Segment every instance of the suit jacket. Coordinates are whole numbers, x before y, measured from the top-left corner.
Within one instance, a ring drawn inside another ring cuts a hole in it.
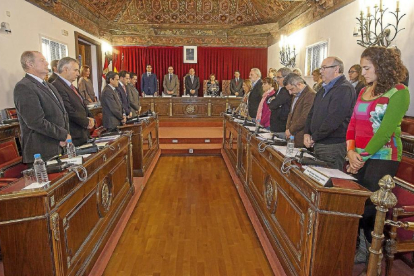
[[[21,133],[22,155],[24,163],[32,163],[34,160],[34,154],[41,153],[42,159],[47,160],[56,155],[61,153],[60,141],[65,141],[69,132],[69,120],[61,96],[53,85],[47,83],[48,88],[27,74],[24,78],[16,84],[14,91],[14,101],[20,125]]]
[[[141,84],[141,91],[146,94],[149,95],[154,95],[155,92],[157,92],[157,78],[155,74],[151,73],[149,77],[148,76],[146,71],[143,75],[142,73]]]
[[[249,94],[248,103],[248,112],[250,117],[252,118],[256,118],[258,107],[262,98],[263,90],[262,85],[262,81],[259,79],[255,85],[251,90]]]
[[[132,114],[134,117],[138,115],[140,105],[139,100],[139,93],[135,86],[130,84],[128,84],[127,87],[128,97]]]
[[[236,79],[232,79],[230,82],[230,87],[231,95],[235,95],[236,91],[237,92],[240,94],[237,96],[242,97],[244,96],[243,83],[243,79],[239,78],[239,79],[236,85]]]
[[[61,77],[58,77],[53,83],[53,84],[59,93],[62,98],[65,108],[68,114],[69,120],[70,133],[72,137],[72,141],[76,147],[86,143],[89,136],[89,131],[87,128],[89,124],[89,120],[88,117],[92,117],[87,107],[84,103],[84,99],[75,94],[75,92],[63,81]]]
[[[356,94],[355,100],[357,99],[359,94],[361,90],[361,89],[365,87],[365,84],[361,81],[359,81],[356,86],[355,88]]]
[[[121,122],[123,118],[123,110],[122,105],[118,92],[113,90],[108,84],[104,89],[101,95],[101,101],[103,117],[102,122],[104,127],[109,130],[112,130],[121,125]]]
[[[200,87],[199,77],[198,77],[194,75],[194,79],[192,83],[190,75],[188,75],[185,77],[185,81],[186,95],[188,95],[192,96],[192,93],[191,95],[190,90],[195,90],[195,92],[194,96],[198,96],[198,91]]]
[[[55,81],[58,76],[54,71],[50,77],[49,77],[48,81],[49,83],[53,83]]]
[[[173,74],[170,82],[169,78],[169,74],[166,74],[164,77],[163,83],[164,93],[166,95],[168,95],[167,91],[171,91],[175,92],[173,94],[174,96],[178,96],[178,89],[179,83],[178,76],[174,74]]]
[[[291,96],[286,88],[282,87],[278,93],[269,98],[268,103],[269,109],[271,110],[270,125],[270,130],[274,132],[286,132],[286,126],[289,113],[291,105]]]
[[[125,91],[124,89],[120,83],[116,89],[117,93],[118,91],[119,99],[121,100],[122,106],[124,112],[127,116],[129,115],[131,111],[130,104],[128,96],[128,86],[125,86]]]
[[[306,122],[307,117],[311,108],[312,108],[313,102],[316,95],[315,91],[308,86],[302,91],[302,92],[297,100],[293,110],[292,111],[293,99],[292,97],[292,103],[290,111],[288,117],[286,127],[294,137],[295,147],[304,147],[304,130]]]

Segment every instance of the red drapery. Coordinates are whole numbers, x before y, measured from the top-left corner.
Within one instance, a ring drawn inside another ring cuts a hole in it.
[[[260,69],[263,77],[267,75],[267,48],[251,48],[229,47],[197,47],[198,62],[195,64],[183,63],[183,47],[162,47],[122,46],[116,46],[113,52],[113,64],[118,71],[125,70],[137,73],[138,77],[137,89],[140,87],[141,76],[146,70],[146,64],[151,64],[153,69],[160,83],[160,90],[162,91],[163,76],[167,73],[168,66],[173,66],[175,75],[176,73],[180,80],[180,94],[182,96],[183,78],[188,72],[190,68],[194,68],[200,79],[200,85],[199,96],[202,96],[202,88],[203,80],[208,79],[210,74],[214,73],[218,81],[232,79],[235,70],[239,70],[243,79],[248,78],[250,69],[255,67]]]

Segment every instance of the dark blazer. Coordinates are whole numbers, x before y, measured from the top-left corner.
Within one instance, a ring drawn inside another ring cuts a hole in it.
[[[355,88],[356,94],[356,99],[357,99],[359,94],[361,90],[361,89],[365,87],[365,84],[361,81],[359,81]]]
[[[53,85],[47,84],[48,88],[27,74],[24,78],[16,84],[14,91],[14,101],[20,125],[21,133],[22,155],[24,163],[32,163],[34,160],[34,154],[40,153],[43,160],[47,160],[56,155],[61,153],[60,141],[65,141],[69,132],[69,120],[61,96]]]
[[[270,130],[274,132],[286,132],[286,125],[291,105],[292,98],[288,91],[285,87],[282,87],[279,92],[274,95],[268,99],[267,103],[271,111],[270,124]]]
[[[48,78],[48,82],[51,83],[53,83],[57,78],[58,76],[54,71],[51,76]]]
[[[188,75],[185,77],[185,81],[186,95],[195,96],[198,96],[198,91],[200,87],[199,77],[198,77],[194,75],[194,79],[192,83],[190,75]],[[190,90],[195,90],[195,94],[193,95],[190,92]]]
[[[262,98],[263,93],[262,82],[260,78],[252,89],[249,94],[248,103],[248,113],[251,118],[255,119],[257,114],[258,107]]]
[[[123,110],[121,101],[120,101],[118,92],[113,90],[108,84],[104,89],[101,95],[101,101],[103,117],[102,122],[104,127],[109,130],[112,130],[121,125],[121,122],[123,118]]]
[[[116,91],[117,91],[122,104],[122,106],[124,113],[128,116],[130,113],[131,112],[130,103],[128,96],[128,86],[125,86],[125,91],[124,89],[120,83],[119,82],[117,89],[116,87]]]
[[[132,114],[133,118],[134,117],[138,115],[140,103],[139,102],[139,93],[135,86],[131,84],[128,84],[127,87],[128,97]]]
[[[59,93],[62,98],[65,108],[68,114],[69,120],[70,133],[72,137],[72,141],[76,147],[86,143],[89,136],[89,131],[87,128],[89,124],[89,120],[88,117],[92,117],[87,107],[84,103],[84,99],[77,96],[73,90],[63,81],[61,77],[58,77],[52,84],[57,89]]]
[[[155,92],[157,92],[157,79],[156,74],[151,73],[149,77],[148,76],[146,71],[143,75],[142,73],[141,82],[141,91],[146,94],[149,95],[154,95]]]
[[[239,93],[238,97],[240,97],[244,96],[243,83],[243,79],[239,78],[239,79],[236,85],[236,80],[235,78],[230,81],[230,89],[231,95],[235,95],[236,91],[237,92]]]
[[[288,117],[286,125],[286,129],[289,129],[290,133],[294,136],[295,147],[304,147],[304,130],[307,117],[309,112],[312,107],[316,94],[314,90],[307,85],[302,92],[297,100],[293,110],[292,108],[294,97],[293,95],[292,99],[292,103],[290,111]]]

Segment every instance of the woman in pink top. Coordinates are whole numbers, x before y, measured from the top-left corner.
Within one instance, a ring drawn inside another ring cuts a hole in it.
[[[267,129],[271,128],[270,127],[270,118],[271,112],[267,104],[266,103],[269,97],[273,96],[275,93],[275,89],[277,89],[277,84],[271,77],[267,77],[262,80],[263,84],[263,89],[264,93],[263,93],[261,101],[259,105],[257,114],[256,118],[256,122]]]

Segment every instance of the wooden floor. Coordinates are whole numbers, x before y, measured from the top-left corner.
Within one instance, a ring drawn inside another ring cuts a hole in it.
[[[169,275],[273,275],[267,259],[241,202],[222,158],[214,156],[188,157],[167,156],[161,157],[130,219],[103,275]]]

